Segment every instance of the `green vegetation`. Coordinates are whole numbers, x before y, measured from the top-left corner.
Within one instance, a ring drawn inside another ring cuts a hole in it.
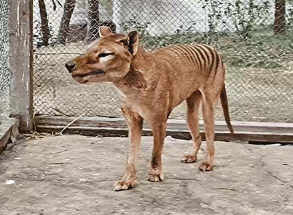
[[[141,22],[134,16],[122,25],[125,32],[134,29],[138,30],[140,33],[142,44],[146,49],[151,50],[179,43],[181,44],[202,43],[209,44],[219,50],[225,59],[226,64],[230,66],[246,68],[251,67],[269,69],[281,68],[293,59],[293,7],[289,7],[287,13],[287,28],[285,34],[275,34],[273,30],[274,26],[269,26],[266,21],[274,7],[270,1],[256,2],[252,0],[247,1],[237,0],[232,3],[225,3],[219,0],[204,0],[205,3],[202,7],[208,15],[207,20],[209,32],[201,33],[196,33],[195,26],[196,22],[187,23],[187,27],[180,26],[176,31],[167,35],[151,36],[147,30],[150,23],[146,22]],[[234,28],[231,32],[231,22]],[[230,29],[230,31],[225,31],[225,29]],[[229,24],[226,20],[229,19]]]
[[[282,67],[282,62],[292,61],[293,53],[293,30],[289,31],[284,35],[275,35],[271,29],[267,28],[263,28],[252,32],[251,33],[251,38],[244,40],[237,32],[233,33],[210,34],[180,33],[171,35],[153,36],[144,33],[141,38],[143,47],[149,50],[155,49],[178,43],[182,44],[201,43],[205,43],[215,47],[221,52],[227,64],[236,67],[255,67],[266,68],[266,69]]]

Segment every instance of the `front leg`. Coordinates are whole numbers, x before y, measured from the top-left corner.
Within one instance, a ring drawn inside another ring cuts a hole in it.
[[[130,144],[129,145],[127,154],[128,153],[126,165],[126,170],[124,175],[121,180],[117,181],[115,185],[115,191],[124,190],[130,189],[131,188],[135,186],[137,182],[136,179],[136,169],[135,164],[137,159],[138,151],[140,146],[143,121],[142,117],[137,113],[130,110],[126,108],[122,108],[122,112],[124,116],[129,129]]]
[[[164,140],[166,135],[166,122],[158,122],[152,126],[154,142],[153,145],[153,150],[151,162],[151,167],[150,171],[148,175],[148,181],[156,182],[159,181],[163,181],[164,177],[163,174],[161,156],[162,156]]]

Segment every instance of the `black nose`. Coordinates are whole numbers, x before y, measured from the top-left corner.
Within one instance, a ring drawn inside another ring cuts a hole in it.
[[[76,66],[74,61],[70,61],[66,63],[65,66],[69,72],[70,74],[72,72],[75,67]]]

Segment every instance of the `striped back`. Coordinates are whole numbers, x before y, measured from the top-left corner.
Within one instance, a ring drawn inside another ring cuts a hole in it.
[[[210,73],[215,73],[219,66],[223,66],[223,64],[222,60],[220,56],[215,49],[209,46],[204,44],[200,44],[184,45],[179,44],[171,47],[166,48],[179,56],[184,57],[187,61],[189,63],[194,66],[198,69],[209,72]]]

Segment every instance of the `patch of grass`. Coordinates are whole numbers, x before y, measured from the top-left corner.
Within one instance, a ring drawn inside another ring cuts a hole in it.
[[[142,45],[147,49],[151,50],[175,44],[190,44],[196,42],[209,44],[217,48],[222,54],[227,65],[243,68],[252,67],[268,69],[282,68],[284,62],[292,61],[293,55],[293,29],[289,30],[285,35],[275,35],[272,29],[267,28],[263,28],[251,32],[251,38],[245,40],[236,33],[225,33],[209,35],[210,34],[182,33],[172,35],[152,36],[145,34],[142,38]]]

